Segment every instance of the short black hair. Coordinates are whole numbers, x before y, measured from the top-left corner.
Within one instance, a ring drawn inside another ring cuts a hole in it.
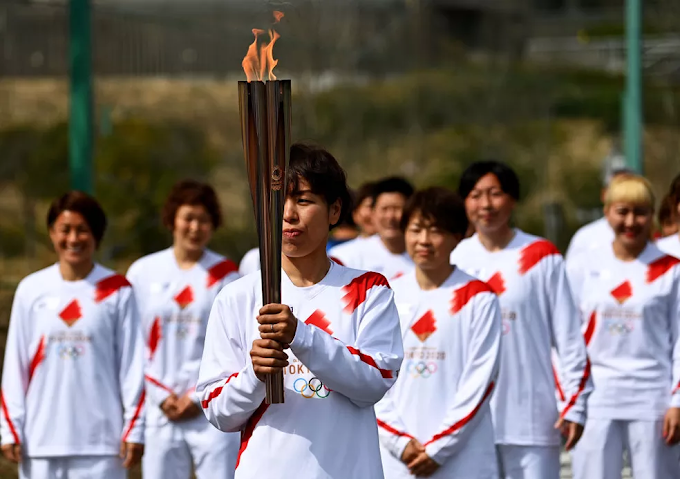
[[[401,193],[407,200],[414,194],[414,188],[411,183],[402,177],[392,176],[383,179],[375,183],[373,194],[373,204],[374,206],[379,196],[386,193]]]
[[[48,210],[46,221],[48,229],[52,229],[58,217],[65,211],[70,211],[78,213],[83,216],[84,219],[91,231],[97,247],[99,246],[105,232],[107,224],[106,216],[99,202],[91,196],[81,191],[70,191],[55,199],[51,204]]]
[[[452,234],[460,234],[462,239],[467,231],[469,222],[466,213],[464,203],[458,194],[444,187],[429,187],[429,188],[417,191],[408,201],[404,209],[401,219],[401,230],[405,231],[409,223],[414,215],[419,214],[422,218],[431,222],[436,226]]]
[[[367,199],[371,199],[371,203],[373,203],[375,198],[375,190],[376,182],[366,182],[361,185],[356,189],[353,200],[353,209],[355,210]]]
[[[337,224],[331,225],[331,229],[338,224],[343,223],[352,207],[351,197],[346,179],[346,173],[330,152],[319,146],[303,143],[296,143],[291,146],[288,168],[286,174],[288,194],[294,193],[299,188],[299,179],[304,179],[310,186],[312,193],[322,196],[330,207],[338,198],[341,202],[341,212]]]
[[[668,196],[675,206],[680,202],[680,174],[674,178],[669,187]]]
[[[222,216],[221,209],[218,198],[214,189],[209,184],[189,179],[185,179],[177,182],[172,188],[165,202],[162,212],[162,221],[165,227],[173,232],[177,212],[181,206],[185,205],[196,206],[203,206],[210,216],[214,231],[222,225]]]
[[[519,200],[520,189],[519,180],[514,170],[506,164],[495,160],[484,160],[475,162],[468,166],[462,175],[459,184],[458,192],[462,199],[466,199],[480,179],[488,174],[493,174],[498,180],[501,186],[502,191],[516,200]]]
[[[676,199],[672,194],[668,194],[662,199],[658,213],[658,221],[661,226],[666,223],[675,222],[676,211],[676,207],[677,203]]]

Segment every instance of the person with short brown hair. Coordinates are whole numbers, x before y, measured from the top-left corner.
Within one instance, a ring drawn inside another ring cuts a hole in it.
[[[103,209],[94,198],[82,192],[72,191],[54,200],[47,211],[47,229],[59,262],[23,278],[17,288],[11,312],[2,379],[0,430],[3,455],[12,462],[19,462],[19,477],[24,478],[53,478],[58,477],[124,479],[126,470],[140,461],[144,448],[143,432],[144,426],[143,347],[136,304],[132,289],[124,277],[95,262],[94,255],[103,238],[107,222]]]
[[[450,254],[466,233],[468,224],[464,204],[457,194],[444,188],[432,187],[415,193],[406,204],[401,223],[408,253],[415,263],[415,270],[392,282],[400,317],[405,360],[396,384],[376,407],[384,472],[387,479],[406,479],[412,477],[497,479],[498,475],[490,401],[497,380],[501,343],[501,315],[497,297],[489,286],[449,263]]]
[[[669,237],[679,232],[678,224],[676,219],[677,215],[676,209],[677,209],[674,199],[671,195],[666,195],[662,200],[659,208],[658,217],[658,221],[661,238]]]
[[[330,152],[319,146],[295,144],[291,146],[283,217],[281,292],[282,304],[262,304],[261,276],[250,274],[225,287],[217,297],[211,311],[197,389],[201,394],[204,413],[213,425],[223,431],[240,431],[243,437],[235,474],[236,479],[249,478],[288,479],[292,477],[316,478],[369,479],[382,477],[376,418],[373,408],[395,381],[403,356],[399,319],[389,284],[381,274],[347,268],[330,260],[326,250],[329,230],[339,223],[349,210],[345,172]],[[286,400],[283,404],[265,404],[266,375],[282,373]]]
[[[215,191],[209,184],[191,180],[182,180],[175,184],[169,193],[162,211],[163,223],[172,234],[173,243],[171,247],[139,259],[130,268],[127,275],[135,287],[147,346],[145,374],[149,408],[146,417],[147,448],[143,460],[143,471],[145,479],[189,479],[193,468],[198,479],[232,479],[239,442],[237,435],[221,433],[212,427],[201,413],[200,398],[195,391],[208,316],[213,301],[222,287],[239,277],[235,263],[207,248],[213,233],[222,223],[221,209]]]
[[[414,191],[413,187],[406,179],[399,177],[387,177],[373,184],[373,225],[376,230],[376,234],[367,238],[356,241],[354,245],[343,245],[333,248],[329,252],[330,256],[337,259],[347,266],[382,273],[390,282],[413,269],[413,263],[405,250],[403,233],[400,228],[400,224],[403,208],[407,201]]]
[[[666,226],[664,230],[670,234],[663,234],[663,237],[656,242],[657,246],[663,251],[680,259],[680,236],[678,233],[680,230],[680,175],[677,175],[672,182],[667,195],[665,199],[663,200],[659,214],[659,220],[662,224],[661,210],[667,210],[669,219],[665,222]],[[663,223],[660,227],[664,228]],[[671,220],[673,225],[669,224]]]

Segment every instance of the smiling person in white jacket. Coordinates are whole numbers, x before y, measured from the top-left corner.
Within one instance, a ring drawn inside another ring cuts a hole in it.
[[[373,407],[394,383],[403,358],[399,319],[388,282],[382,275],[343,267],[327,258],[326,247],[329,228],[337,224],[347,212],[350,200],[344,172],[330,152],[318,147],[296,144],[291,147],[287,180],[288,190],[284,206],[282,254],[282,304],[262,304],[260,273],[253,273],[226,286],[218,296],[211,311],[197,389],[207,418],[222,431],[241,431],[241,445],[235,475],[237,479],[261,477],[287,479],[293,477],[347,479],[378,479],[382,477],[377,425]],[[285,404],[265,405],[265,375],[278,371],[284,371]]]
[[[145,371],[147,396],[146,431],[147,445],[142,464],[144,479],[190,479],[193,468],[198,479],[232,479],[240,440],[237,434],[226,434],[214,428],[204,417],[195,388],[205,339],[208,316],[214,300],[222,287],[239,277],[236,263],[206,248],[213,233],[221,224],[222,218],[217,195],[210,185],[192,180],[182,180],[173,186],[165,202],[162,216],[164,225],[173,233],[173,246],[139,259],[130,268],[127,275],[134,287],[147,345]]]
[[[396,384],[376,407],[385,475],[387,479],[405,479],[411,477],[494,479],[498,476],[490,400],[497,378],[500,357],[501,327],[500,309],[496,295],[490,287],[449,263],[451,251],[465,235],[468,225],[463,203],[456,194],[443,188],[434,187],[416,193],[406,205],[401,224],[405,231],[406,247],[416,266],[415,271],[393,282],[395,298],[400,315],[405,361]]]
[[[3,456],[14,462],[20,462],[19,476],[28,479],[87,479],[91,478],[124,479],[127,469],[140,461],[143,450],[144,412],[143,355],[144,347],[132,288],[124,277],[94,262],[93,256],[103,237],[107,219],[98,201],[83,193],[73,191],[55,200],[49,208],[47,222],[50,238],[59,259],[57,263],[23,278],[17,289],[11,313],[2,378],[0,429]]]
[[[575,479],[620,479],[623,463],[623,451],[628,450],[634,478],[671,479],[680,477],[680,451],[677,445],[680,439],[680,260],[664,253],[649,240],[653,221],[654,197],[649,182],[640,176],[630,176],[614,179],[606,195],[605,215],[615,235],[614,241],[568,261],[568,275],[584,320],[586,340],[596,387],[588,402],[588,420],[582,441],[574,448],[573,465]]]
[[[503,333],[500,372],[496,391],[491,405],[502,478],[508,479],[558,479],[560,472],[560,431],[565,436],[567,449],[573,447],[581,436],[586,418],[586,400],[592,386],[585,345],[580,329],[581,323],[568,283],[562,258],[556,247],[545,239],[528,234],[510,225],[512,212],[519,197],[519,181],[516,174],[508,165],[495,161],[480,161],[469,166],[460,178],[459,193],[464,199],[468,217],[475,227],[476,234],[458,244],[451,257],[451,262],[470,274],[484,280],[498,295],[501,308]],[[555,392],[557,386],[551,360],[551,348],[556,350],[560,365],[557,371],[563,380],[561,387],[565,400],[558,409]]]

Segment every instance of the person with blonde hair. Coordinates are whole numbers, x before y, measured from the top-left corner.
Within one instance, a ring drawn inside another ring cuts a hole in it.
[[[680,477],[679,450],[676,444],[680,441],[680,342],[678,338],[680,319],[679,310],[680,260],[665,254],[650,240],[653,219],[655,199],[649,182],[643,177],[631,175],[614,179],[605,196],[604,213],[615,235],[613,241],[566,262],[568,275],[584,321],[584,335],[588,349],[595,388],[588,401],[588,419],[583,437],[573,452],[574,479],[621,479],[624,450],[629,454],[634,478],[667,479]]]

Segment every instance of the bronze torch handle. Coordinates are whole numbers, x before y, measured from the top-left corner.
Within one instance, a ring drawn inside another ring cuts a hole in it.
[[[281,303],[281,253],[283,210],[285,198],[285,173],[288,162],[290,139],[290,115],[291,81],[285,80],[262,82],[239,82],[239,98],[242,134],[245,158],[258,233],[261,270],[263,304]],[[284,402],[283,372],[269,375],[265,379],[267,404],[276,404]]]

